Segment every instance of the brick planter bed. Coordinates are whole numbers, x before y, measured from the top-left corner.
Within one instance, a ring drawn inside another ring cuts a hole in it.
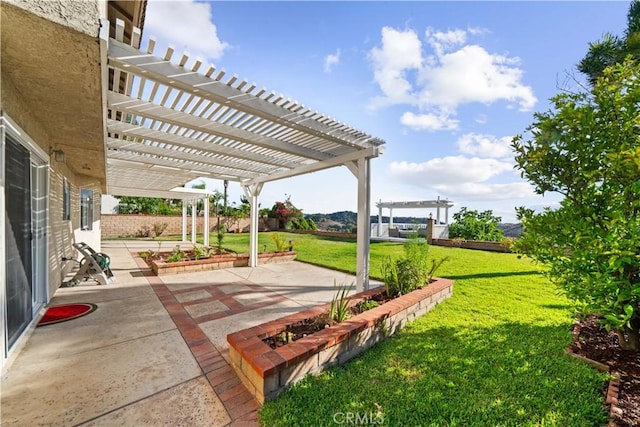
[[[267,400],[272,400],[288,387],[308,374],[317,374],[330,367],[344,363],[400,329],[408,322],[430,311],[434,306],[452,295],[453,280],[435,278],[429,285],[357,315],[345,321],[275,349],[273,349],[262,340],[280,334],[289,326],[305,319],[312,318],[329,310],[329,303],[227,335],[232,366],[245,385],[261,404]],[[383,292],[384,288],[377,288],[356,294],[350,298],[352,304],[356,304],[366,298]]]
[[[221,269],[235,267],[249,266],[249,254],[235,254],[231,254],[215,255],[208,258],[204,258],[197,260],[190,260],[170,263],[158,260],[150,260],[150,266],[155,275],[159,276],[168,274],[172,274]],[[259,264],[286,262],[295,260],[296,256],[296,251],[286,251],[282,252],[266,252],[258,254]]]

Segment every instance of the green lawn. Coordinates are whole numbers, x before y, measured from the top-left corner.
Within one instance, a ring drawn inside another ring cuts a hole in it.
[[[260,413],[262,423],[267,426],[326,426],[345,420],[341,414],[366,415],[389,426],[520,426],[525,425],[590,426],[603,425],[608,420],[601,396],[606,376],[564,354],[571,338],[572,308],[536,270],[531,263],[512,254],[493,253],[453,248],[430,247],[433,257],[451,257],[438,272],[439,276],[455,279],[454,296],[403,330],[399,335],[378,345],[347,365],[333,369],[316,377],[309,377],[286,392],[278,400],[265,404]],[[300,260],[348,271],[355,272],[355,241],[290,234]],[[385,256],[402,254],[402,245],[390,243],[372,243],[371,248],[371,270],[373,276],[379,276],[380,262]],[[261,235],[261,245],[271,243],[267,235]]]
[[[329,426],[345,422],[348,415],[368,418],[375,425],[382,420],[389,426],[602,426],[607,420],[602,393],[606,378],[589,366],[563,354],[571,339],[572,311],[570,306],[528,260],[510,254],[494,253],[453,248],[430,247],[433,257],[450,257],[436,275],[455,279],[454,295],[431,312],[406,327],[400,334],[377,345],[346,365],[306,379],[292,387],[275,401],[265,404],[259,414],[264,426]],[[299,260],[351,272],[355,271],[356,244],[352,239],[332,239],[310,235],[286,234],[293,241]],[[390,243],[372,243],[371,248],[371,271],[373,277],[380,277],[380,263],[386,256],[402,254],[402,245]],[[248,251],[248,235],[226,234],[224,246],[240,252]],[[259,251],[275,249],[268,232],[259,234]]]

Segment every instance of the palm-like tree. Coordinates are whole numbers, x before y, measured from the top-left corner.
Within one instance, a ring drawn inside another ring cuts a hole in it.
[[[595,84],[597,78],[601,76],[604,69],[610,66],[623,61],[626,56],[630,55],[635,59],[640,59],[640,0],[633,0],[630,5],[627,17],[627,27],[623,37],[617,36],[610,33],[604,34],[601,40],[596,41],[589,44],[589,50],[585,57],[578,64],[578,70],[586,74],[591,85]]]

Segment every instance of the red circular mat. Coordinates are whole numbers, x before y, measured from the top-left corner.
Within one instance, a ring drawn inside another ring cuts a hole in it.
[[[43,326],[71,320],[85,315],[94,311],[98,308],[95,304],[87,303],[79,303],[77,304],[68,304],[50,307],[40,321],[39,320],[38,326]]]

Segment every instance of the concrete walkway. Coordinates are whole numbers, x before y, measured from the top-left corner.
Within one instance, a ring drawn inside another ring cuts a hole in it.
[[[241,383],[228,363],[227,334],[331,300],[334,293],[334,283],[351,284],[355,278],[343,273],[296,262],[158,277],[151,275],[142,260],[131,254],[151,247],[157,250],[157,242],[103,242],[102,251],[110,255],[116,282],[106,286],[97,286],[92,280],[71,288],[59,288],[49,306],[70,303],[96,303],[99,309],[89,315],[66,322],[36,328],[2,376],[0,418],[1,426],[29,426],[44,425],[67,426],[161,425],[206,426],[256,426],[258,404]],[[164,242],[164,248],[172,248],[176,242]]]

